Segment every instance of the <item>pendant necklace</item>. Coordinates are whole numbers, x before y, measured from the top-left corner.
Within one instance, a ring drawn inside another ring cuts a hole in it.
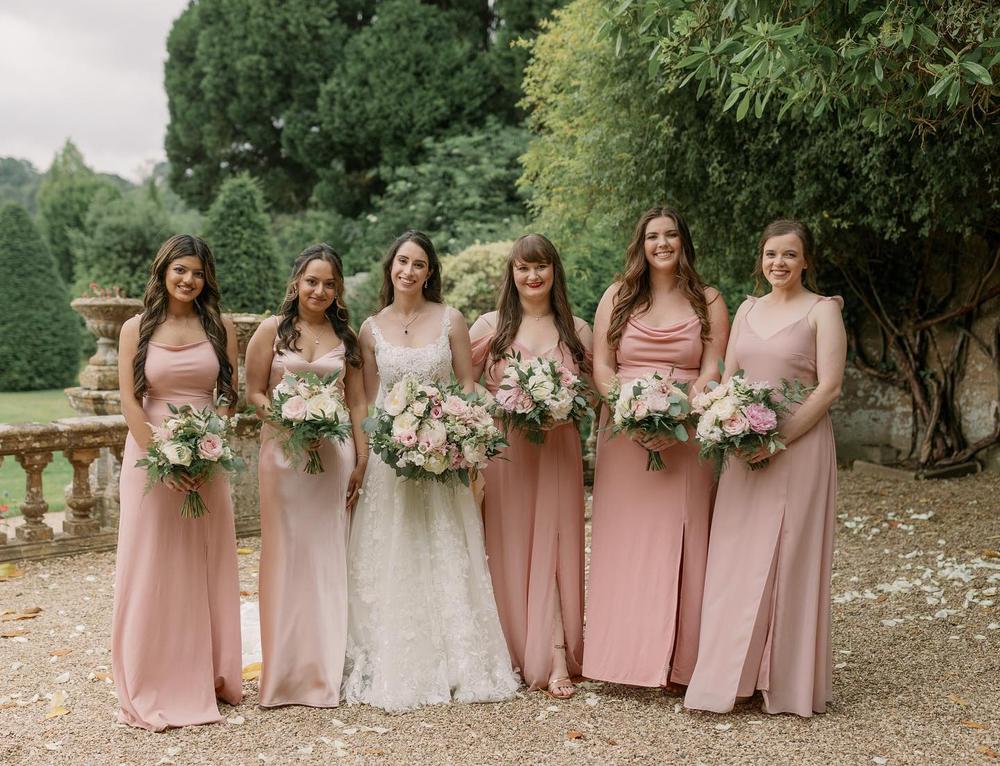
[[[305,322],[300,322],[300,329],[306,332],[313,340],[314,345],[320,345],[320,338],[310,331],[306,326]]]
[[[408,330],[409,326],[413,324],[422,312],[418,310],[409,320],[404,322],[397,314],[397,320],[401,325],[403,327],[404,335],[408,335]],[[393,313],[399,313],[394,311]]]

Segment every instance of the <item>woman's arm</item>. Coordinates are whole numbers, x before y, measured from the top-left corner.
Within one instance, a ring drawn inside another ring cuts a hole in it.
[[[608,342],[608,329],[610,318],[613,308],[614,299],[618,292],[619,284],[614,282],[605,292],[600,301],[595,315],[592,342],[593,352],[593,378],[594,384],[600,396],[606,398],[617,372],[617,363],[615,350],[611,348]]]
[[[480,315],[469,331],[470,339],[473,346],[479,341],[484,339],[491,335],[494,331],[496,322],[495,318],[497,312],[492,311]],[[480,354],[480,359],[473,358],[472,365],[472,376],[474,381],[480,381],[483,375],[489,359],[489,352],[487,348],[486,354]]]
[[[722,381],[728,381],[732,375],[739,367],[738,359],[735,350],[736,342],[739,336],[742,317],[746,314],[752,301],[748,299],[741,304],[734,318],[726,348],[724,365],[725,369],[722,377]]]
[[[720,293],[714,288],[708,287],[705,291],[707,301],[708,316],[710,328],[710,339],[703,349],[699,375],[689,390],[689,394],[693,395],[701,392],[710,381],[719,381],[721,376],[719,369],[719,364],[725,357],[729,333],[729,324],[728,311],[724,300]]]
[[[239,388],[238,369],[238,340],[235,326],[230,318],[223,316],[223,324],[227,334],[227,357],[231,367],[232,373],[232,386],[233,390],[238,392]],[[220,414],[231,416],[236,413],[238,405],[238,401],[232,401],[221,407],[217,408]]]
[[[782,426],[781,433],[787,446],[810,430],[827,412],[840,395],[846,361],[847,341],[840,305],[837,300],[823,300],[818,303],[810,314],[815,323],[816,341],[817,386],[796,411]]]
[[[362,356],[363,384],[367,405],[372,406],[376,400],[379,384],[379,377],[374,348],[374,338],[369,324],[375,320],[370,316],[361,326],[359,334],[359,342]]]
[[[349,479],[346,502],[348,511],[352,510],[359,498],[369,458],[368,436],[363,427],[363,422],[368,413],[368,402],[366,394],[363,369],[345,365],[345,399],[350,415],[355,451],[355,466]]]
[[[248,345],[245,362],[247,380],[246,387],[246,395],[248,403],[255,407],[257,416],[264,420],[270,407],[270,402],[267,392],[274,353],[274,345],[277,333],[278,317],[273,317],[265,320],[258,326]]]
[[[453,370],[456,378],[466,392],[471,394],[475,389],[475,382],[473,376],[473,368],[471,350],[471,342],[468,327],[461,313],[451,307],[445,306],[445,310],[451,312],[449,338],[451,349]]]
[[[122,411],[130,433],[142,451],[146,451],[153,435],[141,402],[134,393],[133,364],[137,352],[138,338],[141,315],[128,319],[123,325],[119,340],[118,374]]]

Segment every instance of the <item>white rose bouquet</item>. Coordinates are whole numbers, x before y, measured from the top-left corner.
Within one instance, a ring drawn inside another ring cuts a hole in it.
[[[410,479],[446,482],[456,479],[469,486],[470,472],[480,469],[507,444],[482,398],[477,394],[465,394],[457,384],[441,385],[422,382],[413,375],[406,375],[388,391],[382,405],[373,416],[365,420],[364,427],[369,434],[371,447],[399,476]]]
[[[655,372],[625,383],[616,382],[608,396],[614,433],[625,432],[644,437],[667,436],[686,443],[688,437],[687,426],[690,420],[691,407],[687,396],[685,383],[674,383],[664,379],[659,373]],[[647,470],[662,470],[664,465],[659,452],[647,450]]]
[[[321,439],[344,441],[351,432],[350,417],[341,391],[337,384],[339,371],[322,378],[311,372],[299,373],[286,373],[272,391],[270,412],[267,421],[279,427],[283,435],[282,448],[289,461],[297,461],[305,454],[305,472],[309,474],[321,474],[324,470],[319,452],[310,445]]]
[[[569,421],[577,423],[591,411],[585,395],[587,388],[583,380],[560,362],[542,357],[524,361],[518,352],[507,356],[509,361],[498,389],[492,413],[503,423],[505,429],[516,428],[522,431],[529,442],[540,444],[545,441],[545,429]]]
[[[161,426],[150,425],[153,435],[145,456],[135,464],[147,469],[147,490],[158,480],[186,476],[192,479],[206,479],[219,469],[235,471],[244,469],[243,461],[233,453],[228,443],[233,431],[235,420],[218,414],[211,406],[198,411],[187,404],[179,408],[171,404],[169,408],[172,416],[165,419]],[[181,508],[182,517],[197,518],[209,512],[197,489],[187,493]]]
[[[747,381],[742,370],[738,370],[724,384],[710,383],[707,390],[692,398],[692,412],[698,417],[696,437],[700,443],[700,458],[714,460],[718,473],[732,454],[747,458],[764,446],[771,455],[785,447],[778,429],[778,416],[788,411],[787,402],[801,403],[812,389],[796,381],[782,380],[780,390],[765,381]],[[752,471],[766,466],[769,460],[747,464]]]

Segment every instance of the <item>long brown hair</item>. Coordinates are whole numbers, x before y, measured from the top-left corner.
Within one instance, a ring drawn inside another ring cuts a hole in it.
[[[577,333],[573,314],[566,287],[564,270],[557,248],[542,234],[526,234],[515,241],[507,260],[497,303],[497,327],[490,345],[490,358],[497,360],[507,353],[515,338],[523,318],[523,311],[513,275],[514,266],[517,262],[552,265],[553,279],[550,294],[550,304],[561,343],[571,354],[582,371],[586,367],[584,346]]]
[[[637,222],[632,239],[626,251],[624,271],[616,279],[621,283],[614,299],[608,330],[608,343],[612,349],[617,349],[626,325],[631,316],[648,308],[652,300],[649,267],[645,257],[644,244],[647,225],[653,220],[660,217],[670,217],[675,223],[681,238],[682,249],[678,258],[677,273],[678,287],[691,305],[701,325],[701,341],[706,344],[710,341],[711,331],[705,294],[705,286],[694,266],[696,254],[688,225],[681,215],[672,208],[663,206],[653,208],[645,212]]]
[[[133,382],[135,397],[140,398],[148,392],[145,368],[149,341],[155,330],[166,318],[168,295],[165,284],[166,271],[172,262],[185,256],[200,259],[204,275],[204,286],[194,302],[195,310],[220,365],[216,385],[219,397],[234,406],[238,396],[232,384],[233,371],[227,353],[227,331],[223,323],[219,307],[220,292],[216,276],[214,257],[208,245],[201,239],[192,235],[175,235],[162,244],[153,261],[144,294],[144,307],[140,323],[137,352],[133,362]]]
[[[764,294],[764,284],[766,280],[763,274],[762,262],[765,244],[770,238],[791,234],[796,235],[802,244],[803,252],[803,258],[807,267],[804,271],[802,278],[804,285],[813,292],[818,293],[815,263],[815,250],[814,239],[810,229],[802,222],[792,219],[779,219],[772,222],[764,229],[758,242],[757,256],[753,273],[754,285],[754,291],[757,296]]]
[[[278,311],[279,322],[277,331],[276,350],[288,349],[296,352],[300,351],[299,342],[302,333],[296,328],[295,323],[299,316],[297,283],[310,263],[317,259],[330,264],[333,274],[335,296],[331,305],[326,309],[325,314],[332,327],[345,346],[345,359],[352,367],[361,368],[362,360],[357,336],[349,323],[349,312],[343,300],[344,284],[341,258],[331,246],[325,243],[319,243],[308,247],[298,255],[292,266],[292,272],[286,287],[284,300]]]
[[[384,308],[392,303],[394,299],[394,289],[392,283],[391,272],[394,259],[401,246],[408,242],[413,242],[423,250],[428,258],[429,276],[422,291],[426,300],[435,303],[443,303],[440,260],[432,242],[428,236],[419,230],[412,229],[406,231],[397,238],[390,247],[383,261],[383,281],[380,293],[380,309]]]

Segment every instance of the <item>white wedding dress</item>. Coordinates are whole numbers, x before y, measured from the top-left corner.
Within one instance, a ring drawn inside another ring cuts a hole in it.
[[[431,703],[500,701],[512,697],[520,683],[512,668],[495,604],[485,552],[482,520],[470,489],[462,485],[400,479],[378,456],[372,453],[364,482],[364,492],[353,514],[348,554],[348,581],[349,625],[343,695],[347,703],[366,703],[395,713]],[[440,337],[431,345],[409,349],[387,343],[373,320],[369,320],[381,384],[376,403],[380,405],[386,391],[408,372],[426,381],[447,382],[452,370],[447,307]]]

